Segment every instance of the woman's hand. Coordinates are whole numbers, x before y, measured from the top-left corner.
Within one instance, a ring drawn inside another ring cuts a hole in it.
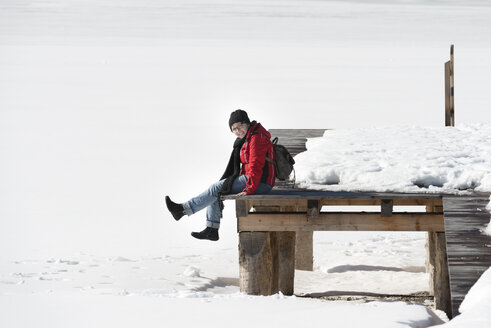
[[[243,196],[247,195],[247,193],[243,191],[244,192],[241,192],[235,195],[238,196]]]

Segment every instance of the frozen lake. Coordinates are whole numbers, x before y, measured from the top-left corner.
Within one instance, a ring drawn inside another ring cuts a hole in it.
[[[442,126],[444,122],[443,64],[449,57],[449,44],[455,44],[456,98],[456,124],[491,123],[491,60],[491,5],[486,1],[304,1],[294,0],[244,1],[162,1],[66,0],[26,1],[0,0],[0,219],[1,303],[14,307],[27,301],[25,295],[36,294],[29,302],[29,309],[39,308],[47,294],[53,294],[54,314],[66,304],[83,304],[84,309],[95,299],[105,304],[99,293],[117,297],[116,305],[86,310],[97,318],[107,318],[118,309],[144,304],[157,308],[169,301],[168,291],[185,292],[183,304],[174,306],[177,311],[183,311],[191,298],[204,296],[195,292],[221,275],[236,279],[237,240],[233,204],[226,206],[219,244],[202,243],[190,239],[189,232],[202,230],[205,218],[198,215],[176,225],[162,206],[165,193],[182,202],[222,175],[234,138],[227,125],[229,112],[240,107],[268,128],[319,128],[346,129],[373,126]],[[298,275],[298,285],[307,290],[321,281],[344,289],[373,277],[369,290],[384,289],[400,292],[417,292],[426,285],[421,248],[424,243],[424,235],[332,235],[318,239],[317,246],[324,251],[313,277]],[[427,325],[439,321],[423,307],[411,308],[399,303],[383,323],[365,309],[358,311],[368,327],[410,326],[414,317]],[[350,265],[387,266],[392,262],[396,268],[417,267],[419,271],[393,271],[379,275],[362,271],[329,273],[330,268]],[[218,290],[253,308],[257,305],[241,297],[232,282],[203,297],[205,303],[222,304],[224,298],[213,300]],[[310,312],[318,314],[317,304],[309,303],[291,318],[292,322]],[[161,303],[147,297],[149,288],[155,288],[165,300]],[[344,322],[353,307],[341,309],[335,322]],[[136,298],[118,298],[125,289]],[[150,317],[150,325],[161,322],[162,317]],[[402,259],[396,245],[406,245]],[[408,284],[396,285],[403,274]],[[381,306],[385,313],[392,311],[387,304]],[[193,276],[193,272],[195,266],[202,277]],[[210,310],[204,305],[199,314]],[[215,268],[209,262],[220,260]],[[75,291],[85,296],[78,300]],[[159,277],[166,283],[154,283]]]

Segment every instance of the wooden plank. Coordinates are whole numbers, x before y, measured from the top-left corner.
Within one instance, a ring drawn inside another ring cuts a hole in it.
[[[330,205],[335,206],[348,206],[352,205],[357,206],[377,206],[381,205],[381,199],[375,198],[370,199],[336,199],[322,200],[322,206],[328,206]],[[393,206],[426,206],[428,205],[433,206],[442,205],[442,198],[433,198],[435,199],[428,198],[422,199],[414,198],[412,199],[391,199]]]
[[[466,294],[479,278],[485,270],[491,266],[491,248],[487,246],[491,244],[491,237],[483,234],[479,231],[489,222],[489,214],[485,208],[489,200],[489,193],[485,194],[478,194],[461,197],[444,197],[444,215],[449,276],[450,278],[450,289],[452,301],[452,311],[454,316],[459,314],[458,309]]]
[[[236,199],[259,200],[285,200],[305,199],[328,200],[361,200],[370,200],[374,199],[379,200],[386,199],[399,200],[408,202],[413,201],[422,203],[419,205],[425,205],[425,202],[431,200],[440,201],[441,206],[441,199],[446,195],[438,194],[424,194],[387,193],[367,192],[363,193],[351,192],[345,192],[323,191],[299,189],[274,189],[268,194],[242,196],[230,195],[222,196],[222,199],[227,200]]]
[[[278,136],[278,143],[286,147],[293,156],[305,151],[306,147],[307,138],[319,137],[323,136],[326,129],[270,129],[269,131],[273,138]]]
[[[270,206],[288,206],[307,207],[307,198],[289,198],[285,196],[281,198],[267,197],[249,198],[253,196],[246,196],[250,201],[253,207]],[[322,206],[381,206],[381,199],[318,199],[321,203]],[[437,206],[442,204],[442,198],[437,198],[435,199],[392,199],[393,206]]]
[[[266,199],[262,199],[248,199],[248,206],[241,205],[236,207],[237,216],[242,217],[246,215],[245,209],[252,207],[255,212],[269,212],[278,211],[282,207],[288,206],[293,207],[295,212],[308,212],[308,200],[299,198],[293,199],[278,199],[272,198]],[[311,200],[314,201],[318,201],[320,205],[318,208],[322,210],[322,206],[361,206],[365,205],[372,206],[381,206],[381,199],[341,199],[339,200]],[[409,200],[398,199],[396,200],[392,200],[393,206],[438,206],[443,201],[440,199],[435,199],[423,200],[419,199]]]
[[[307,199],[291,199],[293,200],[287,199],[251,199],[250,201],[252,205],[253,208],[258,208],[258,210],[262,207],[278,207],[291,206],[302,207],[306,208],[307,206]]]
[[[444,232],[443,215],[436,213],[393,213],[393,217],[383,219],[379,213],[367,213],[333,212],[331,213],[320,213],[319,217],[309,217],[303,213],[251,213],[245,218],[238,218],[238,230],[241,231],[421,231]]]
[[[267,206],[260,205],[257,205],[253,206],[253,211],[256,212],[280,212],[281,206],[277,205],[278,206],[273,206],[265,205]]]
[[[254,195],[238,197],[234,195],[228,195],[221,198],[225,200],[247,200],[246,208],[254,207],[275,206],[297,206],[297,211],[301,208],[307,208],[307,199],[314,201],[318,201],[324,206],[354,206],[371,205],[380,206],[383,200],[391,200],[394,206],[442,206],[442,195],[417,194],[383,193],[356,193],[295,190],[274,190],[270,193],[265,195]],[[238,216],[242,216],[245,214],[243,205],[239,209]]]
[[[330,129],[269,129],[269,131],[272,135],[274,137],[289,139],[310,138],[323,136],[325,131]]]

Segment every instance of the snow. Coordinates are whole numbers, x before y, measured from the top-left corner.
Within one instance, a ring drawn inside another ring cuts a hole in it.
[[[211,251],[203,252],[196,246],[178,250],[169,247],[165,254],[153,257],[104,257],[88,254],[81,254],[68,258],[36,260],[4,261],[0,270],[0,302],[1,308],[0,325],[8,327],[44,326],[63,327],[69,322],[71,327],[102,326],[110,325],[128,327],[138,324],[150,327],[165,325],[178,326],[195,324],[203,318],[210,318],[199,324],[205,327],[228,326],[232,322],[239,327],[269,323],[282,324],[288,327],[304,323],[306,315],[315,323],[328,319],[332,326],[398,327],[429,326],[442,323],[445,315],[421,304],[412,304],[401,302],[326,301],[300,297],[302,295],[320,293],[326,296],[349,295],[406,294],[422,292],[428,290],[428,275],[424,272],[425,236],[421,233],[321,233],[316,236],[314,272],[296,271],[296,296],[291,297],[278,294],[266,297],[245,295],[239,292],[236,245],[233,250],[217,242]],[[22,315],[22,309],[29,309],[29,316]],[[247,320],[243,319],[246,312]]]
[[[458,126],[454,128],[444,127],[427,127],[409,126],[361,128],[342,130],[327,130],[322,138],[310,138],[307,143],[307,151],[296,156],[296,176],[300,186],[313,189],[361,191],[424,192],[455,193],[464,190],[491,191],[491,125],[479,124]]]
[[[474,308],[482,303],[490,304],[491,298],[491,269],[489,269],[485,272],[484,272],[478,281],[469,291],[459,309],[459,312],[463,313],[471,311]]]
[[[164,324],[191,327],[198,324],[202,327],[232,326],[237,327],[264,326],[266,322],[289,327],[305,324],[306,317],[317,316],[313,324],[318,324],[324,320],[329,321],[331,326],[340,327],[347,325],[354,327],[367,326],[388,327],[417,327],[437,322],[425,307],[407,305],[400,303],[391,303],[385,304],[378,302],[366,304],[349,305],[344,303],[333,303],[327,307],[320,301],[311,301],[303,299],[276,297],[257,297],[253,299],[243,296],[235,296],[224,298],[179,298],[128,296],[124,297],[112,296],[102,297],[77,296],[66,294],[59,297],[34,295],[28,298],[11,297],[10,302],[3,307],[9,318],[18,315],[16,322],[19,327],[40,326],[65,327],[68,323],[70,327],[90,327],[128,326],[160,327]],[[18,308],[30,308],[29,316],[22,316]],[[353,316],[352,311],[360,315]],[[60,312],[60,308],[68,309]],[[383,316],[387,320],[380,320]]]
[[[313,174],[297,168],[305,182],[323,188],[374,189],[462,193],[468,188],[489,192],[489,145],[491,62],[491,7],[487,0],[398,1],[200,0],[73,0],[28,1],[0,0],[0,327],[154,326],[211,325],[216,326],[277,325],[294,328],[309,318],[317,325],[369,327],[426,327],[447,321],[445,315],[424,305],[395,302],[350,302],[303,298],[302,294],[408,294],[428,291],[428,277],[424,270],[424,233],[316,233],[314,272],[296,271],[295,296],[252,297],[239,293],[237,241],[233,204],[226,205],[218,243],[206,243],[192,239],[188,232],[203,230],[203,214],[176,223],[162,206],[165,193],[181,202],[201,191],[222,174],[233,140],[226,122],[231,110],[242,107],[267,128],[330,128],[326,162],[336,165]],[[449,59],[449,45],[454,43],[456,56],[456,129],[440,128],[443,122],[443,62]],[[489,298],[472,291],[462,306],[463,314],[447,325],[489,327]],[[487,291],[487,274],[473,289]],[[378,160],[369,162],[362,159],[369,154]],[[403,174],[396,176],[393,168],[399,168]]]
[[[450,327],[487,327],[491,321],[491,314],[489,311],[491,304],[491,268],[484,272],[478,281],[471,288],[465,297],[459,308],[460,315],[444,325],[440,326],[445,328]]]

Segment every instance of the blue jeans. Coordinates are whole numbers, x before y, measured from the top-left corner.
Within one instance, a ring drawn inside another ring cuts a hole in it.
[[[206,226],[218,229],[220,225],[221,213],[218,202],[218,194],[220,191],[225,180],[220,180],[209,187],[206,191],[184,203],[183,204],[185,214],[189,216],[207,207],[206,220]],[[241,192],[246,187],[247,179],[247,175],[240,175],[234,180],[231,191],[231,194],[236,194]],[[265,194],[272,190],[272,186],[261,182],[256,191],[256,194]]]

